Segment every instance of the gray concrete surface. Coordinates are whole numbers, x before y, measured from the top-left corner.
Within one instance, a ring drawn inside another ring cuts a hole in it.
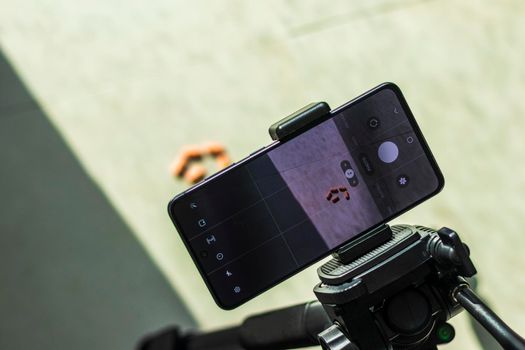
[[[53,122],[89,174],[103,190],[170,283],[178,291],[202,326],[208,328],[238,321],[248,313],[312,298],[311,289],[317,278],[311,268],[233,312],[223,312],[215,306],[167,216],[165,206],[170,197],[187,186],[170,178],[167,167],[181,145],[214,138],[224,142],[237,160],[268,141],[267,125],[311,101],[326,100],[334,107],[385,80],[400,84],[446,177],[446,188],[438,197],[399,218],[397,222],[454,227],[468,241],[480,272],[480,291],[500,315],[519,331],[525,333],[525,301],[521,292],[525,288],[523,244],[524,204],[525,101],[522,96],[525,86],[525,3],[520,0],[487,1],[481,0],[389,0],[353,1],[274,0],[262,2],[234,0],[175,3],[167,0],[153,2],[96,0],[84,3],[66,1],[4,0],[0,2],[0,43]],[[451,349],[477,348],[464,315],[456,319],[458,337]]]
[[[29,349],[132,349],[144,335],[175,323],[188,327],[196,325],[186,307],[165,280],[121,217],[86,173],[31,95],[24,87],[0,51],[0,191],[2,198],[0,206],[0,349],[18,350]]]

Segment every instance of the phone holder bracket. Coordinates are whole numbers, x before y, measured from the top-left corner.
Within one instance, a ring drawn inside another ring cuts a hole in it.
[[[326,116],[330,113],[330,106],[325,102],[313,102],[271,125],[269,129],[269,133],[272,139],[282,141],[289,138],[298,131],[320,121],[320,119]],[[357,239],[345,245],[332,254],[333,258],[344,264],[348,263],[354,260],[358,257],[370,251],[376,247],[387,242],[392,238],[393,234],[390,228],[386,223],[367,232]]]
[[[383,223],[382,225],[363,234],[358,238],[343,246],[332,254],[333,258],[344,264],[347,264],[353,261],[359,257],[371,251],[375,248],[387,242],[392,239],[393,233],[389,225]]]
[[[325,102],[315,102],[307,105],[270,126],[269,133],[273,140],[284,140],[297,131],[313,123],[330,113],[330,106]]]

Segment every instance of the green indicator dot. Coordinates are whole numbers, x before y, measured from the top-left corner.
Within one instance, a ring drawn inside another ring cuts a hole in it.
[[[454,335],[454,330],[451,325],[446,324],[442,324],[444,325],[439,326],[437,330],[437,335],[440,340],[444,342],[449,342],[453,339]]]

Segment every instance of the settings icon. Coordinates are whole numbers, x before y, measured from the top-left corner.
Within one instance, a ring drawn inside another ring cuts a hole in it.
[[[396,181],[398,185],[398,186],[403,188],[407,186],[408,186],[409,182],[410,182],[410,178],[406,175],[402,174],[397,177]]]

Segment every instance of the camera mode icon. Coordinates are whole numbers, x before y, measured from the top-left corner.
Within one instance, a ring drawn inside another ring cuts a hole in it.
[[[348,160],[345,160],[341,161],[340,166],[344,174],[344,175],[348,182],[350,186],[355,187],[357,186],[359,182],[357,178],[357,175],[355,171]]]
[[[216,238],[213,234],[206,237],[206,241],[208,245],[210,245],[216,242]]]
[[[404,175],[399,175],[396,180],[397,183],[399,187],[403,188],[409,185],[410,179],[408,176],[403,174]]]
[[[369,128],[374,129],[378,128],[380,125],[381,124],[379,119],[375,117],[373,117],[368,120],[368,124]]]

